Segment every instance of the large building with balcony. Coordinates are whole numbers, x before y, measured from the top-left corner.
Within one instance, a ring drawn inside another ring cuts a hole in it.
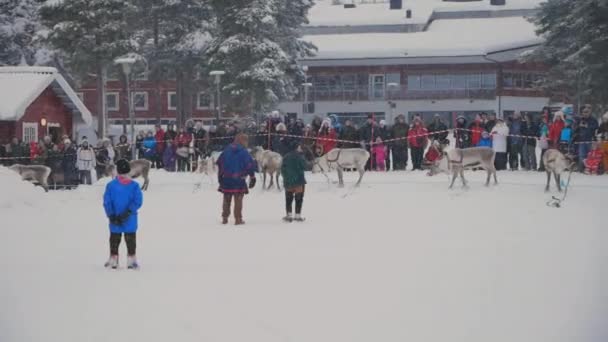
[[[547,69],[542,65],[522,62],[522,57],[541,43],[541,38],[536,35],[534,25],[526,19],[533,15],[541,0],[478,0],[462,1],[421,0],[385,1],[361,0],[357,1],[319,0],[309,14],[310,22],[304,29],[304,39],[318,46],[318,54],[300,61],[307,69],[307,82],[303,84],[298,98],[279,104],[282,112],[309,120],[316,116],[334,115],[343,120],[349,118],[359,121],[372,112],[378,117],[392,121],[398,114],[404,114],[410,118],[418,113],[426,118],[439,113],[451,124],[458,115],[471,116],[483,112],[506,116],[515,111],[538,112],[553,101],[537,86]]]

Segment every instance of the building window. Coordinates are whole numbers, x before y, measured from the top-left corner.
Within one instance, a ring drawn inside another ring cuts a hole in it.
[[[420,90],[421,88],[421,76],[417,75],[408,75],[408,89],[411,90]]]
[[[211,98],[210,94],[204,92],[200,92],[198,95],[197,105],[197,109],[202,110],[211,108]]]
[[[449,75],[436,75],[435,81],[436,83],[436,89],[441,90],[449,90],[451,87],[451,76]]]
[[[22,127],[22,131],[23,141],[24,143],[37,142],[38,138],[38,123],[27,122],[23,122]]]
[[[137,111],[147,111],[148,109],[148,93],[146,92],[134,92],[133,95],[133,101],[134,109]]]
[[[481,87],[481,75],[479,74],[471,74],[467,75],[467,88],[470,89],[480,89]]]
[[[461,74],[457,74],[455,75],[451,75],[451,88],[454,89],[466,89],[467,85],[467,75]]]
[[[422,75],[421,80],[421,89],[426,90],[431,90],[435,89],[435,75]]]
[[[106,93],[106,106],[108,111],[119,111],[119,93],[117,92],[109,92],[111,93]]]
[[[532,90],[538,88],[542,82],[545,77],[541,74],[536,73],[514,72],[504,72],[503,75],[503,87],[507,89],[519,89]]]
[[[177,93],[175,92],[168,92],[167,94],[168,110],[172,110],[173,111],[177,110],[178,102]]]
[[[490,74],[482,74],[482,88],[487,89],[495,89],[496,87],[496,74],[492,73]]]
[[[385,75],[381,74],[382,75],[370,75],[370,79],[371,95],[372,99],[384,99],[385,91]]]

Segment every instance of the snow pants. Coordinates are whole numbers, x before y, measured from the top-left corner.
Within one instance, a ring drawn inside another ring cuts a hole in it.
[[[422,147],[411,147],[411,154],[413,166],[413,170],[422,170],[422,166],[424,150]]]
[[[405,170],[407,166],[408,158],[408,150],[407,145],[398,145],[392,147],[393,165],[393,170]]]
[[[123,233],[110,233],[110,255],[114,256],[118,255],[119,248],[122,238]],[[136,233],[124,233],[125,242],[127,246],[128,256],[136,256]]]
[[[536,170],[537,166],[536,150],[536,146],[534,145],[524,144],[522,152],[522,167],[529,170]]]
[[[495,166],[496,170],[506,170],[507,166],[507,153],[505,152],[496,152],[495,159]]]
[[[512,171],[513,170],[518,170],[519,166],[520,159],[522,151],[522,145],[520,144],[511,144],[509,147],[509,165]],[[522,167],[524,167],[524,161],[522,157]]]
[[[303,187],[302,187],[301,191],[293,191],[287,190],[285,191],[286,207],[286,213],[288,214],[292,214],[293,210],[293,203],[295,198],[295,213],[297,214],[301,214],[303,204],[304,192]]]
[[[223,200],[223,205],[222,218],[227,219],[230,217],[231,205],[233,198],[235,203],[234,206],[234,217],[237,222],[242,221],[242,217],[243,201],[245,194],[243,193],[224,193]]]

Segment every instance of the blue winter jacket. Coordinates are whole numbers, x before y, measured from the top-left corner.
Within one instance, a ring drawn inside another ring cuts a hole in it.
[[[157,145],[156,141],[154,137],[146,137],[143,142],[144,152],[144,157],[149,158],[150,158],[156,155],[156,145]]]
[[[136,182],[128,178],[119,176],[107,184],[104,196],[104,207],[107,217],[116,216],[120,215],[130,210],[131,214],[124,224],[119,226],[110,223],[109,228],[112,233],[133,233],[137,231],[138,227],[138,216],[137,212],[141,207],[143,203],[143,196],[139,186]]]
[[[570,127],[566,127],[562,129],[560,137],[560,142],[565,142],[570,143],[572,138],[572,128]]]
[[[249,152],[241,145],[234,143],[227,146],[219,157],[217,162],[218,168],[218,178],[220,185],[220,191],[224,193],[248,193],[248,187],[246,181],[246,176],[255,177],[256,164]]]
[[[477,147],[492,147],[492,141],[491,137],[484,138],[482,137],[478,143]]]

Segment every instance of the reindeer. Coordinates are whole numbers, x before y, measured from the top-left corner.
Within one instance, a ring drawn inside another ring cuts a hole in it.
[[[143,177],[145,183],[141,187],[142,191],[147,191],[149,184],[149,174],[151,167],[151,162],[145,159],[141,159],[137,160],[129,161],[131,170],[129,176],[134,179],[139,177]],[[111,176],[116,174],[116,166],[112,164],[109,168],[108,172],[106,172],[106,176]]]
[[[546,192],[550,191],[550,186],[551,174],[555,175],[554,176],[555,182],[559,192],[562,192],[561,183],[561,174],[566,171],[571,170],[574,166],[574,162],[568,159],[564,154],[559,151],[555,149],[549,149],[544,153],[543,157],[543,161],[545,168],[547,176],[547,181],[545,189]]]
[[[270,176],[270,182],[267,189],[270,189],[274,184],[273,178],[276,174],[276,183],[278,190],[281,190],[279,179],[281,173],[282,161],[283,161],[282,156],[278,153],[272,151],[266,150],[258,146],[253,149],[253,155],[258,165],[259,172],[263,174],[263,188],[265,188],[267,174],[271,175]]]
[[[343,173],[345,169],[351,169],[356,168],[359,173],[359,178],[355,186],[359,186],[365,173],[365,166],[370,157],[370,153],[364,149],[358,148],[343,149],[335,148],[324,155],[315,159],[313,166],[313,173],[321,172],[327,177],[326,172],[336,169],[338,174],[339,182],[339,187],[344,187]]]
[[[452,189],[458,175],[460,175],[463,185],[463,187],[467,187],[467,183],[464,177],[464,170],[475,167],[483,168],[487,173],[486,186],[489,186],[490,180],[493,174],[495,184],[498,184],[496,170],[494,164],[495,156],[495,152],[492,148],[486,147],[472,147],[474,148],[459,149],[457,148],[443,153],[443,157],[431,168],[430,176],[441,172],[452,173],[452,179],[449,188]]]
[[[16,164],[9,167],[9,168],[17,173],[21,176],[22,180],[27,181],[34,182],[38,184],[44,188],[45,192],[48,192],[48,178],[51,173],[51,169],[49,167],[42,165],[26,165]]]

